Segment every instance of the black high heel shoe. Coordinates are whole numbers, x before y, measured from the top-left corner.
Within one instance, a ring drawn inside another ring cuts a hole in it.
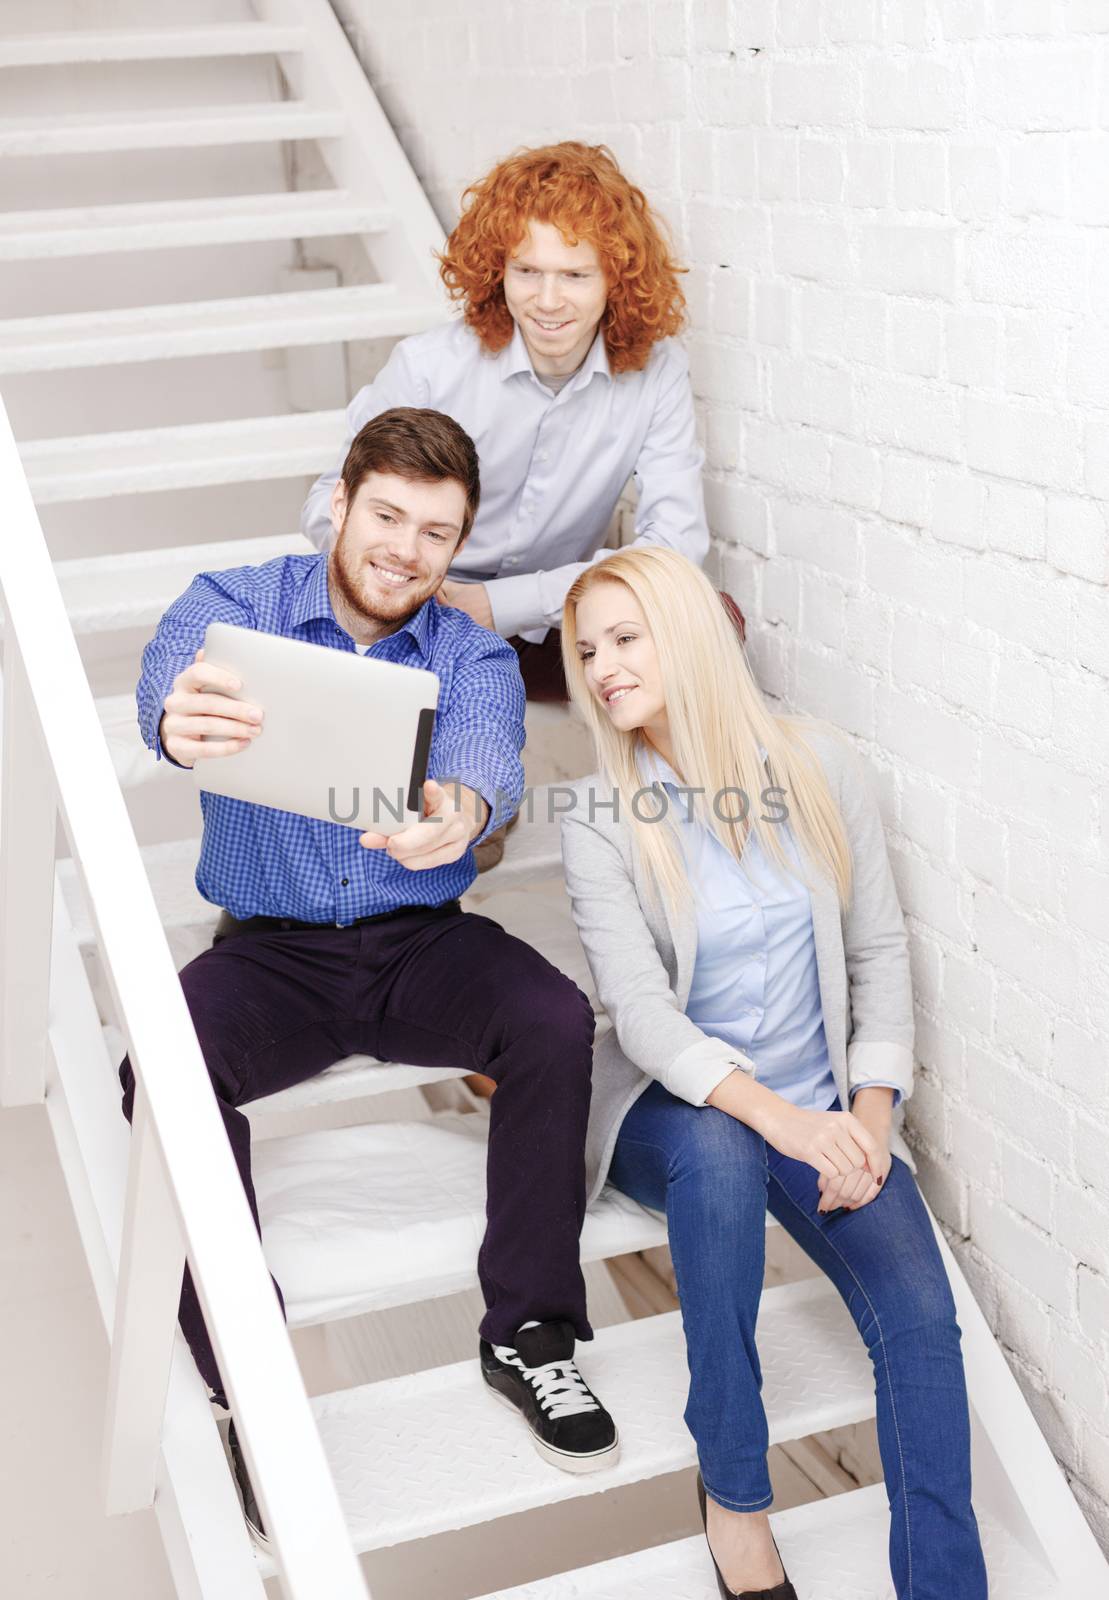
[[[783,1582],[772,1588],[739,1592],[732,1591],[727,1585],[725,1581],[709,1545],[709,1553],[713,1563],[720,1594],[723,1600],[798,1600],[795,1588],[784,1573],[783,1563]],[[707,1526],[706,1494],[701,1474],[698,1472],[697,1481],[698,1499],[702,1521],[706,1532],[706,1543],[708,1543]],[[775,1551],[781,1556],[775,1541]]]

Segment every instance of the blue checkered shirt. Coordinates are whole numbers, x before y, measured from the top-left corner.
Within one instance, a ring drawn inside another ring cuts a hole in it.
[[[356,829],[202,791],[203,835],[195,883],[203,897],[241,919],[260,914],[339,926],[407,904],[439,904],[465,893],[477,874],[471,847],[452,865],[412,872],[380,850],[363,849]],[[466,614],[430,599],[397,631],[369,647],[372,658],[429,669],[440,677],[440,693],[428,768],[431,777],[454,779],[480,793],[491,806],[487,832],[517,810],[523,790],[524,692],[515,651],[504,639],[474,623]],[[328,597],[327,556],[286,556],[260,566],[201,573],[166,612],[144,653],[137,695],[140,728],[147,747],[163,758],[157,727],[176,676],[194,661],[209,622],[220,621],[350,652],[356,643],[337,623]]]

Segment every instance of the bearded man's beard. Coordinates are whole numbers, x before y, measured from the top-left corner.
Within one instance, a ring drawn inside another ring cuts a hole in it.
[[[367,558],[358,559],[351,556],[346,537],[349,511],[330,555],[330,570],[335,586],[344,602],[354,614],[372,623],[386,623],[402,621],[413,615],[439,586],[433,579],[416,577],[394,596],[388,598],[369,592],[364,576],[368,563]]]

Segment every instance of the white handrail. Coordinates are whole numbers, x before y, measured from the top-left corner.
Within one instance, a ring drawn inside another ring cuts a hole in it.
[[[0,593],[5,611],[5,676],[17,715],[5,720],[5,800],[24,779],[26,757],[49,777],[88,902],[112,992],[129,1041],[132,1062],[144,1101],[152,1151],[160,1160],[288,1596],[301,1600],[369,1600],[353,1549],[145,871],[3,405],[0,402]],[[26,841],[13,833],[21,807],[0,818],[0,886],[11,899],[20,882],[11,869]],[[9,1000],[12,970],[18,971],[17,905],[0,904],[0,963]],[[20,1022],[20,1038],[44,1053],[48,1015],[40,986]],[[131,1437],[158,1439],[166,1383],[155,1382],[150,1400],[156,1417],[125,1436],[117,1434],[118,1415],[108,1418],[117,1450]],[[153,1467],[132,1459],[121,1477],[153,1484]],[[29,915],[49,933],[48,910],[34,905]],[[168,1363],[170,1340],[155,1332]],[[53,794],[41,796],[53,817]],[[42,830],[34,843],[42,860]],[[150,1373],[149,1359],[136,1365]]]

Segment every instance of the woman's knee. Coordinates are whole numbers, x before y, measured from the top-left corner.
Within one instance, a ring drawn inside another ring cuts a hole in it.
[[[677,1189],[695,1192],[702,1209],[708,1209],[718,1216],[754,1208],[765,1210],[768,1175],[764,1142],[749,1126],[712,1107],[684,1106],[670,1160],[670,1184]]]
[[[861,1331],[872,1354],[882,1345],[889,1351],[907,1347],[936,1357],[958,1355],[961,1339],[953,1296],[942,1266],[939,1272],[905,1273],[893,1270],[881,1285],[879,1295],[871,1295],[869,1312],[861,1321]]]

